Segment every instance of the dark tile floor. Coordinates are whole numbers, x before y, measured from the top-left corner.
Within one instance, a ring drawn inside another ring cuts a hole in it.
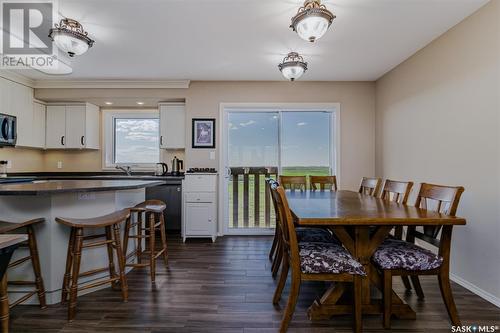
[[[121,302],[121,294],[109,288],[79,297],[76,319],[69,324],[66,319],[66,306],[55,305],[42,310],[35,306],[19,306],[11,310],[11,332],[128,332],[132,333],[149,332],[235,332],[256,333],[277,332],[286,298],[287,288],[280,307],[274,307],[271,302],[275,284],[270,274],[270,263],[267,257],[271,241],[270,237],[220,237],[215,244],[202,240],[192,240],[184,244],[175,236],[169,240],[170,262],[168,271],[159,260],[155,289],[151,287],[147,270],[136,270],[128,275],[130,294],[128,303]],[[395,279],[395,290],[417,311],[417,320],[392,320],[392,332],[451,332],[448,317],[441,299],[437,282],[434,277],[422,278],[426,299],[419,302],[414,294],[405,295],[399,279]],[[304,283],[294,317],[288,332],[351,332],[351,316],[336,317],[328,321],[310,322],[305,312],[315,298],[320,296],[326,287],[323,283]],[[454,295],[463,324],[500,325],[500,309],[453,283]],[[363,316],[364,332],[389,332],[381,327],[381,316]]]

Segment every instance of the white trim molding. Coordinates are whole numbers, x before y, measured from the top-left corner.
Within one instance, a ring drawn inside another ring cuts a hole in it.
[[[54,89],[63,88],[86,89],[143,89],[185,89],[189,88],[190,80],[173,80],[153,81],[123,80],[34,80],[34,88],[49,88]]]
[[[23,75],[19,74],[16,72],[9,70],[0,70],[0,77],[9,80],[26,86],[32,88],[34,87],[35,81]]]
[[[452,273],[450,273],[450,279],[461,286],[487,301],[500,308],[500,298],[482,289],[471,283],[456,275]]]
[[[0,77],[19,83],[32,88],[41,88],[58,89],[62,88],[85,89],[168,89],[185,89],[189,88],[190,80],[50,80],[52,79],[46,80],[32,79],[15,71],[9,70],[0,70]]]

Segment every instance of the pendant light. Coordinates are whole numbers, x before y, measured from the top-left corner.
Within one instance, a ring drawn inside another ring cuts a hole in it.
[[[292,22],[290,26],[301,38],[307,41],[314,42],[324,35],[336,16],[323,5],[321,4],[320,0],[305,0],[303,7],[300,7],[296,15],[292,18]]]
[[[59,24],[55,24],[55,28],[50,29],[49,37],[56,43],[57,47],[72,57],[81,55],[86,52],[89,48],[93,46],[94,41],[88,37],[88,33],[84,30],[82,25],[78,21],[64,17]]]
[[[302,76],[307,69],[307,62],[304,62],[303,57],[296,52],[290,52],[283,60],[278,66],[279,69],[284,77],[290,81],[294,81]]]

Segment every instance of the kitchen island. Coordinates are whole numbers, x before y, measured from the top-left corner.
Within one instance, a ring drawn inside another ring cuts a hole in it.
[[[46,293],[47,303],[52,304],[60,302],[61,289],[65,266],[69,229],[55,222],[55,217],[90,218],[107,214],[125,208],[133,206],[145,200],[145,188],[163,184],[163,181],[129,180],[93,180],[44,180],[29,182],[0,185],[0,220],[14,222],[21,222],[34,218],[44,217],[46,222],[35,226],[35,231]],[[97,268],[106,267],[108,263],[106,248],[100,247],[84,251],[81,269],[85,271]],[[33,280],[33,274],[31,264],[27,263],[9,271],[9,279],[22,280]],[[27,287],[17,287],[9,296],[12,302],[19,297],[15,291],[19,291],[20,296]],[[81,278],[81,282],[91,281],[107,274],[90,276],[92,277]],[[14,255],[13,260],[24,255],[19,248]],[[37,304],[36,296],[29,300],[28,304]],[[132,241],[129,245],[130,252],[135,245]],[[97,289],[90,289],[86,292],[90,292]]]

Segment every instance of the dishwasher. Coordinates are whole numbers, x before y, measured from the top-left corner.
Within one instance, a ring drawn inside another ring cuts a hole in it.
[[[164,214],[166,230],[171,233],[180,233],[181,229],[182,200],[182,186],[180,182],[172,183],[167,182],[164,184],[146,188],[146,200],[154,199],[162,201],[166,203],[166,207]]]

